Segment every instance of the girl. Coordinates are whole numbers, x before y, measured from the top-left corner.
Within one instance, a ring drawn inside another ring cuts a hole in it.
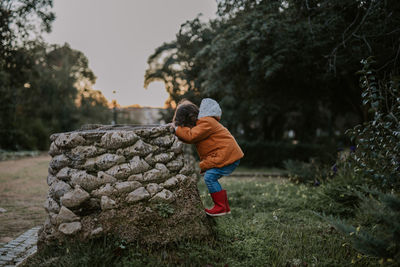
[[[226,128],[219,123],[222,112],[220,107],[216,101],[210,98],[206,98],[201,101],[200,109],[194,104],[189,101],[185,100],[179,103],[174,116],[173,125],[175,128],[175,133],[179,139],[186,143],[195,144],[200,158],[200,168],[202,173],[204,173],[204,179],[215,206],[211,209],[205,209],[206,214],[213,216],[221,216],[226,214],[230,214],[230,210],[225,189],[224,191],[218,181],[220,177],[230,175],[239,164],[240,160],[244,155],[234,138]]]

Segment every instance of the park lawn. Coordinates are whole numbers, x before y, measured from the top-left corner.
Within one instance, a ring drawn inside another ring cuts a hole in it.
[[[275,175],[279,175],[286,176],[288,173],[288,171],[284,169],[280,168],[268,167],[254,167],[238,166],[233,173],[233,174],[240,173],[247,173],[251,174],[254,173],[259,173]]]
[[[47,172],[50,157],[46,155],[40,155],[42,156],[22,158],[14,160],[0,161],[0,207],[8,210],[0,215],[0,243],[4,243],[13,239],[25,231],[33,227],[43,224],[46,214],[43,205],[48,190],[48,186],[46,182]]]
[[[227,216],[216,218],[216,241],[187,241],[160,248],[144,248],[137,244],[129,245],[114,239],[105,239],[85,244],[69,244],[63,247],[49,249],[31,259],[30,263],[34,265],[50,266],[54,265],[67,266],[171,266],[179,265],[192,266],[374,266],[378,265],[377,259],[367,257],[352,249],[347,239],[312,211],[316,204],[317,193],[320,188],[294,184],[285,179],[275,178],[236,178],[228,177],[221,180],[228,193],[233,214]],[[203,181],[199,181],[199,188],[201,197],[206,206],[211,206],[211,201]]]

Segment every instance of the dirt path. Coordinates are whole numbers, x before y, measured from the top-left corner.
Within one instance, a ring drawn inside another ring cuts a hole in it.
[[[0,243],[8,242],[23,232],[35,226],[42,224],[45,219],[45,212],[43,208],[43,204],[47,193],[48,187],[46,181],[48,164],[50,160],[50,156],[44,155],[36,157],[5,161],[0,161],[0,207],[8,210],[0,215]]]

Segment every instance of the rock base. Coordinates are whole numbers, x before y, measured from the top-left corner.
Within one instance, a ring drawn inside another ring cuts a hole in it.
[[[52,157],[47,178],[49,192],[44,206],[49,216],[39,233],[38,248],[57,242],[84,240],[111,235],[129,242],[138,242],[148,245],[161,245],[186,239],[205,239],[213,236],[213,221],[206,216],[197,188],[197,175],[191,156],[184,153],[184,145],[165,127],[153,127],[149,128],[126,126],[122,127],[96,126],[85,130],[51,135],[52,144],[49,153]]]

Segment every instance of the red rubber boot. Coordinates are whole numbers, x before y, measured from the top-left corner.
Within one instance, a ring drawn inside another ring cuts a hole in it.
[[[210,194],[212,198],[214,203],[214,207],[211,209],[205,209],[206,214],[210,216],[222,216],[226,214],[225,199],[226,193],[224,193],[224,190],[221,190],[221,191],[213,193]]]
[[[224,193],[225,204],[226,214],[231,214],[231,210],[230,209],[227,197],[227,193],[226,190],[222,190]]]

